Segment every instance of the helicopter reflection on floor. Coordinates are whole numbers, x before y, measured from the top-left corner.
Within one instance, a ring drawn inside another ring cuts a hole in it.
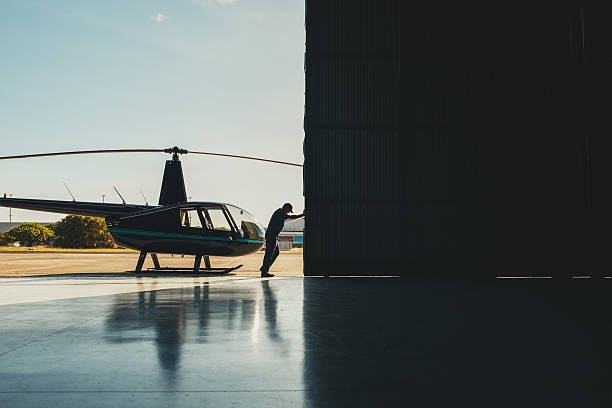
[[[177,289],[155,290],[150,291],[118,295],[112,311],[105,322],[105,340],[111,343],[150,342],[155,345],[159,365],[163,372],[167,385],[172,388],[176,385],[183,362],[181,360],[182,349],[188,345],[211,345],[215,348],[234,345],[239,335],[241,346],[246,336],[255,349],[263,341],[262,336],[275,345],[275,349],[280,358],[289,358],[289,346],[279,329],[278,302],[273,285],[265,279],[257,284],[210,285],[206,283],[187,289]],[[206,353],[207,349],[202,346],[202,352]]]
[[[443,281],[389,278],[285,278],[262,281],[258,279],[197,280],[190,288],[152,289],[143,277],[145,292],[22,302],[1,306],[4,336],[0,336],[0,406],[133,406],[137,407],[198,406],[332,407],[341,406],[451,406],[468,400],[472,406],[611,406],[612,398],[608,385],[612,336],[606,318],[612,302],[608,285],[586,279],[567,281],[551,280]],[[84,288],[100,281],[57,279],[6,280],[7,291],[27,292],[41,285],[50,290],[55,282]],[[109,280],[107,285],[133,286],[132,277],[124,281]],[[159,278],[157,288],[172,283]]]

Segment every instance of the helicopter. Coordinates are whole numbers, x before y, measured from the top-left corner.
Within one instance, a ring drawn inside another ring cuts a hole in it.
[[[241,265],[231,268],[212,268],[209,256],[235,257],[251,254],[261,249],[265,241],[264,227],[248,211],[228,203],[214,202],[188,201],[179,154],[196,154],[245,159],[301,167],[302,164],[245,156],[218,153],[190,151],[175,146],[167,149],[111,149],[32,154],[0,157],[0,160],[69,155],[109,153],[167,153],[173,155],[165,164],[158,205],[129,204],[120,196],[123,204],[76,201],[73,196],[73,201],[18,198],[0,197],[0,207],[6,207],[48,212],[104,218],[109,232],[119,245],[141,251],[134,272],[140,273],[148,253],[151,257],[154,265],[153,270],[185,270],[226,273],[238,269]],[[189,255],[195,255],[194,268],[161,268],[158,257],[158,253]],[[200,267],[204,258],[205,268]]]

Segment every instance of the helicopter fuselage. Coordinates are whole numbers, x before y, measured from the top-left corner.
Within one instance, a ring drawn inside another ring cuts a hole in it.
[[[229,204],[213,202],[184,202],[163,206],[154,206],[122,204],[12,198],[0,198],[0,207],[8,207],[39,211],[99,217],[105,218],[108,230],[119,245],[149,253],[169,253],[173,254],[227,256],[233,257],[245,255],[258,251],[264,244],[264,228],[253,216],[243,209]]]
[[[258,251],[264,244],[264,229],[248,212],[232,205],[219,203],[186,202],[170,206],[158,207],[119,217],[111,216],[106,217],[107,227],[117,243],[123,246],[151,253],[167,253],[191,255],[238,256],[246,255]]]

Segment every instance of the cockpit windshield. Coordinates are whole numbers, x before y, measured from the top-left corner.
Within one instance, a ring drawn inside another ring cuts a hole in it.
[[[239,230],[242,238],[247,239],[264,240],[264,227],[249,213],[247,211],[232,205],[225,205]]]

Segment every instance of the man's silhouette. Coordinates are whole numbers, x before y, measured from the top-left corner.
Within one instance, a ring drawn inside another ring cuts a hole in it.
[[[279,234],[283,228],[284,224],[287,219],[296,219],[304,216],[304,213],[297,215],[289,215],[292,211],[292,205],[289,203],[285,203],[282,207],[276,210],[271,217],[265,234],[266,244],[265,254],[262,267],[260,269],[261,273],[261,277],[271,277],[275,275],[268,273],[269,269],[279,254],[279,249],[277,243],[277,239]]]

